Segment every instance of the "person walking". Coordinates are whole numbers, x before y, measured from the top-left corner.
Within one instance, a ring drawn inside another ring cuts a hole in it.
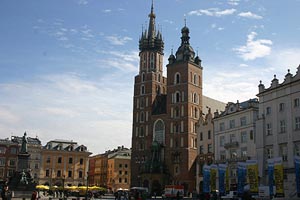
[[[1,196],[2,200],[11,200],[11,193],[8,187],[8,185],[4,185],[4,186],[1,192]]]

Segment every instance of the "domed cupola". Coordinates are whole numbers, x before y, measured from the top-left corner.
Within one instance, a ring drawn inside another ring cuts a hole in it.
[[[182,35],[181,40],[181,45],[178,49],[176,53],[176,61],[192,61],[194,62],[195,53],[192,47],[190,46],[189,41],[190,37],[189,36],[189,28],[185,25],[181,30]]]

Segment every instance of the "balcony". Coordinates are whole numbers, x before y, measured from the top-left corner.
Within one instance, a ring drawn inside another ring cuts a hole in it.
[[[239,143],[236,141],[233,142],[225,143],[224,146],[225,149],[236,148],[239,146]]]

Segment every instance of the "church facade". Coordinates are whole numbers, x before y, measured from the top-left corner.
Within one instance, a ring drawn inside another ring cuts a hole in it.
[[[152,4],[151,11],[149,15],[149,28],[143,31],[139,41],[139,55],[140,59],[139,68],[139,73],[135,76],[134,85],[133,111],[132,145],[131,168],[131,186],[139,186],[148,187],[150,192],[158,194],[164,189],[164,186],[170,184],[183,185],[186,193],[195,190],[195,186],[197,147],[197,140],[196,125],[202,112],[202,69],[200,57],[196,56],[194,51],[190,44],[189,28],[185,25],[181,30],[181,44],[178,48],[175,54],[171,53],[168,60],[167,69],[167,77],[163,77],[163,69],[164,43],[161,32],[156,30],[155,19],[155,15]]]

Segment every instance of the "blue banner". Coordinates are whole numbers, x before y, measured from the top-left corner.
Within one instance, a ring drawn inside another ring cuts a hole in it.
[[[300,195],[300,157],[298,156],[296,156],[294,157],[295,167],[296,183],[297,193],[299,197]]]
[[[237,192],[239,196],[243,195],[244,191],[244,187],[246,179],[246,164],[244,163],[238,162],[237,171],[238,181],[237,188]]]
[[[274,194],[273,188],[274,184],[274,160],[272,159],[268,159],[268,176],[269,190],[269,194],[271,198]]]
[[[219,164],[218,168],[219,178],[219,192],[221,196],[222,196],[226,194],[225,185],[225,175],[226,173],[227,165],[223,164]]]
[[[203,170],[203,192],[206,193],[210,193],[210,166],[206,165],[204,165]]]

